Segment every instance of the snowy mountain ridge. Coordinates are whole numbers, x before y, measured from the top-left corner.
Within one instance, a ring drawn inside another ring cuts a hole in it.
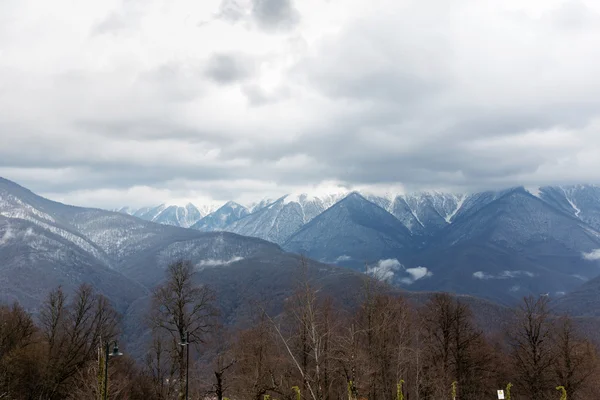
[[[188,228],[195,224],[201,219],[217,210],[220,207],[216,204],[204,204],[199,206],[189,203],[182,205],[164,203],[157,206],[144,207],[137,209],[126,206],[121,208],[110,210],[137,217],[147,221],[159,223],[174,226]]]
[[[190,203],[184,207],[162,205],[134,210],[125,206],[117,211],[135,216],[149,221],[182,227],[196,227],[202,230],[223,230],[250,236],[254,236],[282,244],[296,231],[316,217],[352,193],[357,193],[395,216],[414,236],[433,236],[457,219],[475,212],[515,188],[502,190],[470,193],[455,193],[433,190],[404,193],[392,191],[381,194],[364,191],[339,190],[317,194],[301,193],[286,194],[276,199],[266,198],[256,203],[245,206],[234,202],[229,202],[222,206],[206,205],[199,207]],[[527,187],[525,191],[536,197],[589,224],[596,229],[600,229],[600,208],[593,205],[600,196],[600,185],[578,185],[563,186]],[[245,210],[237,213],[230,209],[227,213],[220,209],[231,203],[236,204]],[[220,210],[218,216],[210,215]],[[207,221],[201,221],[210,216]],[[215,223],[219,219],[223,222]]]
[[[43,287],[61,285],[73,289],[80,281],[92,282],[124,307],[162,279],[164,265],[169,259],[190,258],[199,265],[210,266],[218,261],[229,268],[242,263],[256,267],[256,255],[276,268],[282,250],[299,253],[316,260],[364,272],[366,266],[394,266],[385,270],[385,279],[395,285],[428,291],[443,290],[475,295],[509,303],[529,293],[568,293],[599,274],[600,262],[600,188],[592,185],[542,187],[538,189],[515,188],[461,195],[438,192],[377,196],[351,192],[337,201],[337,197],[292,195],[279,198],[253,211],[236,202],[229,202],[199,220],[187,230],[170,224],[190,224],[195,207],[180,208],[166,205],[136,211],[163,223],[159,224],[121,213],[70,206],[44,199],[13,183],[0,178],[0,254],[2,274],[12,279],[0,287],[0,297],[6,299],[27,297],[30,304],[36,303]]]

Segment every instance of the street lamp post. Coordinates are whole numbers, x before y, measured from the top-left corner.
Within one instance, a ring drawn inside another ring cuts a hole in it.
[[[185,338],[181,337],[182,341],[179,344],[183,347],[187,347],[186,350],[187,354],[186,355],[186,382],[185,395],[185,399],[188,400],[189,386],[189,349],[190,345],[189,338],[189,332],[186,332],[186,336]]]
[[[111,342],[107,342],[105,347],[105,351],[104,380],[104,389],[103,400],[107,400],[108,386],[108,361],[109,357],[114,357],[124,355],[119,350],[118,346],[118,342],[116,340]],[[115,344],[114,345],[112,353],[109,353],[109,349],[111,344]]]

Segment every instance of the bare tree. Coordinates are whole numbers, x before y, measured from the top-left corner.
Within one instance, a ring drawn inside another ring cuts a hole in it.
[[[512,354],[516,375],[516,384],[520,392],[532,399],[541,400],[550,399],[555,387],[552,374],[555,361],[555,354],[552,343],[553,339],[552,335],[553,329],[548,308],[549,299],[545,295],[537,299],[531,296],[525,298],[517,310],[515,324],[509,333],[512,350]]]
[[[25,361],[18,358],[21,352],[33,343],[36,330],[34,323],[31,317],[22,307],[15,303],[11,306],[0,306],[0,399],[9,397],[13,391],[13,387],[18,388],[23,388],[23,384],[15,373],[13,364],[16,358],[20,362]]]
[[[434,397],[443,397],[452,383],[457,381],[457,395],[462,400],[477,399],[484,395],[486,379],[491,375],[491,358],[485,351],[485,342],[482,332],[475,327],[469,307],[456,298],[446,294],[435,294],[426,305],[422,313],[424,356],[424,370],[426,378],[421,392],[425,398]]]
[[[238,333],[237,339],[232,348],[233,358],[236,362],[233,367],[231,387],[234,395],[241,399],[260,400],[267,394],[281,396],[292,386],[286,379],[290,377],[295,366],[292,367],[288,360],[288,355],[280,344],[280,339],[273,330],[271,322],[263,310],[254,319],[252,326]]]
[[[64,398],[68,386],[80,369],[84,368],[89,361],[96,359],[98,348],[102,347],[103,343],[116,337],[119,317],[106,298],[96,293],[90,285],[82,284],[73,295],[72,301],[67,304],[65,295],[60,287],[50,293],[40,312],[41,329],[46,347],[43,388],[43,397],[49,399]]]
[[[204,337],[214,325],[217,310],[214,306],[215,297],[213,291],[203,285],[199,285],[194,282],[195,269],[192,263],[188,261],[178,261],[169,265],[167,269],[167,277],[165,282],[154,290],[152,301],[152,309],[150,315],[151,326],[157,334],[164,334],[170,339],[171,351],[174,356],[173,364],[177,366],[177,379],[179,383],[179,398],[183,396],[185,392],[186,367],[185,362],[185,348],[179,345],[189,333],[190,342],[197,344],[204,342]]]
[[[10,307],[4,306],[0,306],[0,321],[3,321],[0,325],[0,361],[13,350],[19,347],[24,347],[31,343],[34,334],[36,330],[35,326],[31,317],[21,306],[16,303]]]
[[[557,381],[559,385],[564,387],[568,395],[571,400],[583,399],[582,394],[583,390],[589,383],[593,375],[597,373],[598,364],[596,355],[597,351],[591,343],[587,340],[582,338],[576,331],[573,325],[573,321],[567,317],[563,317],[559,322],[556,335],[554,360],[555,358],[554,368]]]
[[[144,368],[148,378],[152,385],[152,392],[155,397],[161,400],[171,398],[175,391],[175,378],[177,371],[177,365],[171,361],[177,357],[171,341],[166,341],[159,333],[155,333],[152,337],[148,350],[144,359]]]
[[[287,301],[283,318],[277,321],[271,319],[272,325],[292,364],[300,376],[302,392],[314,400],[329,399],[332,383],[332,375],[331,371],[332,361],[332,336],[335,329],[335,320],[332,302],[315,287],[311,281],[306,258],[300,258],[299,277],[294,294]],[[283,328],[280,322],[284,322]]]
[[[89,362],[83,367],[79,369],[73,378],[69,391],[66,395],[66,399],[74,400],[85,399],[102,399],[103,388],[99,381],[104,372],[103,367],[104,354],[101,348],[98,354],[98,360]],[[119,359],[113,361],[110,370],[110,384],[108,388],[108,397],[112,400],[128,399],[132,388],[132,382],[136,373],[134,360],[126,357],[119,357]]]
[[[339,351],[349,363],[341,366],[342,372],[346,377],[349,395],[355,398],[359,396],[365,396],[369,398],[392,399],[396,396],[398,382],[402,379],[407,377],[412,352],[409,348],[411,332],[410,313],[408,307],[402,298],[384,294],[374,294],[372,297],[365,293],[366,300],[357,312],[355,317],[337,340],[342,339],[347,348]]]

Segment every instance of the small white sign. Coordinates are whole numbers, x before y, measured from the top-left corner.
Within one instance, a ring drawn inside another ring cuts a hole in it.
[[[503,390],[499,390],[497,391],[498,395],[498,399],[500,400],[504,400],[505,399],[504,392]]]

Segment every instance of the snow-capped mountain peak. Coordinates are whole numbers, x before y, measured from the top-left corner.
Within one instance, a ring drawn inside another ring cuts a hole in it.
[[[190,227],[205,216],[218,209],[218,205],[214,203],[204,204],[201,206],[197,206],[189,202],[183,206],[173,203],[164,203],[157,206],[143,207],[136,210],[126,207],[114,210],[121,213],[132,215],[145,220],[174,226],[185,227]]]

